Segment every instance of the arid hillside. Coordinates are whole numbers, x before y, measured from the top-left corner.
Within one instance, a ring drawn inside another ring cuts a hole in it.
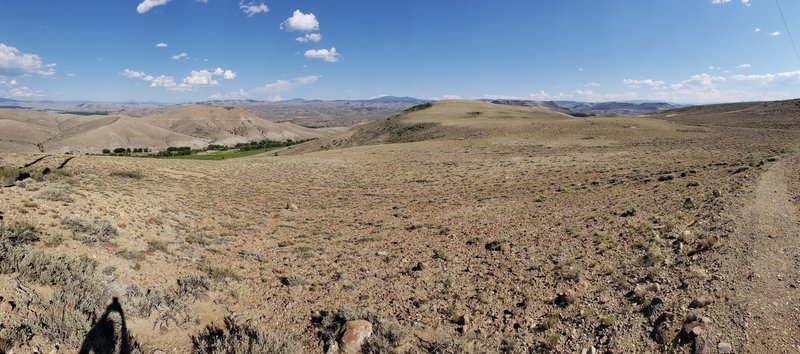
[[[542,109],[450,100],[419,108],[275,153],[239,159],[211,161],[79,156],[63,163],[70,156],[0,153],[4,188],[0,188],[0,350],[76,353],[82,347],[106,348],[125,345],[143,353],[209,353],[220,348],[257,348],[257,352],[294,353],[340,353],[359,346],[364,353],[732,353],[796,352],[800,314],[792,309],[800,300],[798,225],[800,131],[775,114],[769,127],[745,112],[735,120],[717,106],[665,113],[659,117],[575,118]],[[215,131],[186,119],[164,120],[149,126],[209,140]],[[789,122],[800,110],[787,107],[784,116]],[[357,346],[354,332],[364,334]]]
[[[78,153],[93,152],[120,147],[148,147],[152,149],[161,149],[171,146],[188,146],[199,149],[212,143],[231,145],[239,143],[265,139],[280,141],[319,138],[341,129],[332,128],[314,129],[302,127],[289,123],[276,123],[258,117],[240,108],[196,105],[179,108],[169,112],[140,118],[124,116],[88,116],[27,111],[22,110],[0,109],[0,148],[12,151],[38,151],[40,145],[48,152],[62,153],[67,152]]]

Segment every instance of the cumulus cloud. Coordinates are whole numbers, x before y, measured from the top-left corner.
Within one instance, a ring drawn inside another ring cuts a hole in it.
[[[591,82],[583,84],[584,87],[599,87],[602,85],[599,83],[594,82]]]
[[[268,7],[264,2],[259,3],[251,2],[245,3],[244,1],[240,1],[240,9],[249,17],[261,13],[265,13],[270,11]]]
[[[187,53],[185,52],[183,52],[172,56],[171,58],[174,60],[188,59],[189,58]]]
[[[48,77],[54,75],[56,64],[46,64],[42,61],[41,57],[35,54],[21,52],[17,48],[0,43],[0,77],[16,77],[36,75]]]
[[[755,27],[754,32],[761,32],[761,28],[756,28]]]
[[[645,79],[641,80],[635,79],[624,79],[622,83],[631,88],[639,88],[643,86],[654,88],[658,88],[664,86],[666,82],[659,80]]]
[[[330,48],[332,49],[325,49],[307,50],[304,55],[307,58],[316,59],[320,59],[326,62],[337,62],[341,59],[341,55],[337,51],[335,47]]]
[[[183,79],[183,83],[189,85],[207,85],[214,86],[218,85],[218,81],[214,78],[221,78],[227,80],[231,80],[236,78],[236,74],[231,70],[226,70],[218,67],[212,70],[195,70],[191,71],[190,75]]]
[[[319,23],[316,17],[313,13],[304,14],[299,10],[295,10],[292,16],[283,22],[280,27],[281,29],[289,32],[298,31],[308,32],[315,31],[319,31]]]
[[[776,37],[781,35],[781,32],[780,31],[777,31],[769,33],[770,36]]]
[[[155,45],[156,48],[165,48],[169,46],[165,43],[161,42]]]
[[[751,64],[747,63],[743,63],[745,64],[738,65],[737,68],[743,68],[741,69],[750,68],[751,66]]]
[[[319,42],[322,38],[321,34],[317,33],[309,33],[301,37],[297,37],[295,40],[302,43],[311,42]]]
[[[177,84],[172,76],[163,75],[156,77],[147,74],[141,71],[136,71],[125,68],[121,74],[129,78],[141,80],[150,83],[149,87],[160,88],[164,88],[171,91],[187,91],[192,89],[191,85],[183,84],[185,83]]]
[[[170,0],[143,0],[137,7],[136,9],[139,14],[143,14],[147,12],[153,8],[153,7],[160,6],[167,4]]]

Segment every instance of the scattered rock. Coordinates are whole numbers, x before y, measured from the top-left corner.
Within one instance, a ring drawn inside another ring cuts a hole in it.
[[[502,241],[493,241],[486,244],[485,248],[490,251],[495,251],[506,252],[510,250],[511,246],[508,242]]]
[[[710,354],[710,349],[705,339],[701,337],[699,337],[695,339],[693,347],[693,353],[696,354]]]
[[[667,181],[673,180],[674,178],[675,177],[671,174],[663,174],[665,175],[660,175],[657,179],[657,180],[662,182]]]
[[[705,323],[695,321],[684,324],[682,329],[682,333],[690,337],[697,337],[703,334],[705,331],[706,326]]]
[[[631,217],[636,215],[637,213],[636,209],[635,208],[631,208],[619,215],[622,217]]]
[[[743,172],[744,172],[750,169],[750,167],[748,166],[742,166],[736,169],[731,173],[736,174]]]
[[[695,202],[693,198],[691,197],[687,197],[684,202],[683,207],[686,209],[690,209],[695,207]]]
[[[151,354],[167,354],[167,352],[163,350],[158,349],[156,350]]]
[[[372,335],[373,331],[373,326],[370,322],[363,320],[354,320],[345,322],[342,328],[341,335],[339,342],[341,353],[352,354],[361,353],[361,349],[364,341]]]
[[[418,262],[417,265],[412,268],[412,271],[422,271],[428,268],[426,264],[422,262]]]
[[[13,312],[16,307],[16,303],[13,301],[11,299],[0,304],[0,311],[5,312]]]
[[[389,253],[385,251],[379,251],[375,254],[378,256],[385,257],[389,255]]]
[[[695,181],[692,181],[687,183],[687,187],[697,187],[699,186],[699,182]]]
[[[694,299],[693,299],[691,303],[690,302],[690,307],[697,308],[701,308],[707,306],[713,302],[712,298],[708,296],[700,296]]]
[[[564,308],[574,303],[576,295],[574,291],[570,290],[565,291],[565,292],[557,294],[556,299],[555,297],[554,303],[558,306]]]
[[[724,354],[728,353],[732,353],[733,351],[731,344],[723,342],[719,342],[717,346],[718,353]]]
[[[653,330],[651,332],[650,337],[659,344],[663,344],[668,343],[671,337],[671,326],[670,322],[674,317],[673,313],[665,312],[658,317],[654,324]]]
[[[581,354],[596,354],[597,352],[596,348],[593,346],[592,346],[588,348],[584,348],[581,352]]]
[[[289,210],[294,211],[298,209],[298,206],[295,204],[291,203],[287,203],[287,204],[285,209]]]
[[[718,198],[722,197],[722,193],[721,190],[717,189],[715,189],[712,191],[712,195],[716,198]]]

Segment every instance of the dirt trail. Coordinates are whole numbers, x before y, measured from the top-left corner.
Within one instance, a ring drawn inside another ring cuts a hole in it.
[[[741,246],[742,253],[723,266],[722,272],[732,284],[733,295],[741,308],[739,323],[744,328],[745,338],[737,338],[744,352],[757,353],[800,353],[800,269],[800,226],[798,222],[798,211],[791,199],[788,183],[793,166],[800,161],[800,155],[777,161],[759,177],[753,193],[740,210],[736,246]]]

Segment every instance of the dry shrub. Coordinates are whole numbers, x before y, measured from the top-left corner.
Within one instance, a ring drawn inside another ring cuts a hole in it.
[[[192,337],[193,353],[224,354],[264,353],[281,354],[289,354],[302,353],[302,348],[298,341],[293,338],[281,337],[267,332],[259,321],[250,321],[240,324],[230,317],[225,317],[223,327],[208,326],[204,332]]]
[[[40,189],[36,196],[36,198],[59,202],[70,203],[75,200],[71,196],[75,193],[72,187],[68,184],[60,182],[50,183],[46,184]]]
[[[117,229],[107,220],[95,220],[92,222],[76,217],[68,216],[61,220],[62,228],[73,231],[73,238],[86,244],[90,244],[98,241],[105,242],[115,238],[118,234]]]

